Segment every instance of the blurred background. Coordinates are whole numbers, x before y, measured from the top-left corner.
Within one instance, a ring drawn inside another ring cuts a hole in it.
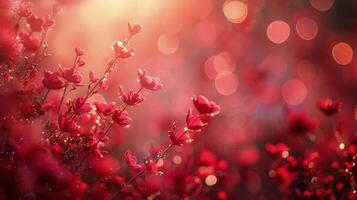
[[[264,145],[267,142],[293,141],[302,144],[301,148],[308,148],[326,133],[326,127],[332,127],[332,123],[318,127],[315,133],[307,138],[299,138],[289,135],[285,124],[287,114],[296,111],[304,111],[312,118],[319,122],[327,119],[316,108],[316,101],[327,97],[344,102],[342,114],[333,120],[344,122],[348,134],[353,136],[356,127],[357,77],[356,47],[357,43],[357,1],[349,0],[303,0],[297,1],[279,0],[98,0],[57,0],[62,6],[48,41],[52,55],[44,65],[56,68],[60,64],[68,67],[73,61],[74,56],[73,49],[78,46],[86,50],[84,58],[88,64],[81,69],[86,81],[88,72],[92,71],[100,75],[105,69],[107,61],[114,54],[110,46],[116,41],[125,39],[127,32],[127,22],[143,24],[144,30],[131,41],[130,46],[135,47],[135,56],[127,61],[121,61],[109,80],[109,90],[94,98],[120,102],[117,93],[120,84],[126,89],[138,90],[137,75],[138,68],[147,69],[149,74],[160,77],[164,85],[163,90],[156,92],[144,92],[145,101],[137,107],[127,110],[134,120],[130,129],[117,128],[111,135],[117,139],[108,144],[113,153],[117,153],[120,161],[123,150],[130,148],[140,157],[146,154],[151,145],[160,146],[168,143],[167,133],[173,121],[184,123],[184,116],[188,107],[192,107],[191,97],[199,93],[218,103],[222,109],[221,113],[193,143],[182,148],[177,148],[169,157],[176,167],[180,167],[190,156],[206,150],[229,163],[229,180],[214,179],[206,179],[206,184],[214,189],[215,184],[225,184],[225,189],[234,191],[229,195],[246,199],[274,197],[274,190],[270,190]],[[48,13],[53,1],[34,0],[35,12],[40,16]]]

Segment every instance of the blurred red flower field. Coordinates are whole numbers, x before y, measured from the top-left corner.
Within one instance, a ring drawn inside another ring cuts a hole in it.
[[[357,3],[353,1],[321,0],[290,1],[286,0],[90,0],[0,0],[0,199],[211,199],[357,199],[356,165],[357,153],[357,94],[356,36],[357,32]]]

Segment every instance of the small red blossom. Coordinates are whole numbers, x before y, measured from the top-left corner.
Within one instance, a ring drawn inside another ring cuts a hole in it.
[[[105,102],[95,102],[94,104],[96,108],[98,113],[103,114],[105,116],[109,115],[115,111],[116,107],[116,103],[114,102],[109,103]]]
[[[328,98],[326,99],[324,99],[318,102],[318,106],[320,110],[320,111],[329,116],[334,114],[338,112],[339,112],[341,106],[341,102],[337,101],[335,101],[335,102]]]
[[[192,113],[192,109],[189,109],[186,115],[186,127],[190,130],[197,131],[201,131],[206,125],[207,127],[207,123],[202,122],[202,121],[199,115],[193,115]]]
[[[79,67],[83,67],[86,63],[86,61],[80,57],[79,59],[78,57],[77,66]]]
[[[25,50],[29,51],[30,52],[35,52],[40,48],[41,42],[39,38],[40,37],[35,36],[31,36],[27,34],[22,34],[21,36],[23,47],[24,45]]]
[[[64,68],[60,67],[61,77],[62,75],[63,79],[67,80],[67,81],[77,85],[78,84],[82,81],[82,76],[79,71],[74,68]]]
[[[75,50],[76,57],[77,55],[78,57],[84,55],[84,51],[79,47],[76,47]]]
[[[288,126],[291,133],[300,134],[302,134],[313,133],[316,128],[317,125],[315,121],[308,119],[308,118],[305,112],[296,112],[298,113],[293,113],[288,116]]]
[[[209,100],[203,96],[194,96],[192,99],[194,105],[200,114],[207,114],[213,116],[217,115],[220,111],[221,107],[214,102]]]
[[[120,41],[117,42],[112,45],[112,46],[117,57],[121,59],[127,59],[133,56],[134,54],[134,48],[128,48],[125,43],[124,43]]]
[[[65,83],[63,79],[62,78],[61,74],[59,72],[45,71],[44,74],[42,82],[45,87],[49,89],[60,89],[64,87],[65,85]]]
[[[94,157],[99,158],[103,158],[103,155],[99,148],[99,143],[97,139],[92,135],[89,138],[88,145]]]
[[[94,74],[95,73],[91,71],[89,74],[89,78],[91,83],[94,83],[100,79]]]
[[[170,141],[172,145],[181,146],[185,144],[190,143],[192,140],[191,136],[190,138],[191,132],[188,130],[177,130],[176,124],[174,122],[172,129],[168,131],[169,136],[170,140]]]
[[[138,104],[144,100],[141,95],[140,93],[135,92],[131,90],[125,93],[122,86],[120,86],[119,89],[119,96],[120,98],[123,102],[124,103],[130,106],[134,106],[134,105]]]
[[[72,105],[74,112],[78,115],[80,114],[89,112],[91,109],[91,105],[88,103],[84,101],[86,100],[82,97],[78,97],[80,98],[76,98],[73,102]]]
[[[32,15],[32,16],[27,17],[26,20],[30,27],[32,31],[39,32],[43,30],[43,26],[45,25],[45,19],[41,18],[37,16]]]
[[[74,133],[78,131],[78,128],[75,122],[69,119],[64,115],[60,115],[58,118],[58,124],[61,131],[64,132]]]
[[[128,30],[130,35],[132,36],[137,34],[142,30],[142,26],[140,24],[136,24],[132,26],[129,22],[128,25]]]
[[[112,120],[117,124],[121,126],[129,126],[132,122],[133,120],[129,117],[127,112],[125,111],[121,111],[117,110],[113,113],[112,118]]]
[[[150,90],[155,91],[160,90],[163,86],[159,78],[150,76],[147,75],[146,70],[141,70],[141,69],[138,71],[139,81],[142,87]]]
[[[137,158],[132,154],[131,150],[126,150],[128,151],[125,151],[124,155],[124,159],[128,166],[134,168],[140,168],[140,166],[137,162]]]

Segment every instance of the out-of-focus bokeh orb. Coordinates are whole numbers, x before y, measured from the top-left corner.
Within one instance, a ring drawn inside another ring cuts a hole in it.
[[[209,186],[214,186],[217,182],[217,177],[214,175],[208,175],[205,180],[206,185]]]
[[[175,53],[178,49],[179,47],[179,43],[180,43],[178,38],[176,35],[168,34],[162,34],[159,38],[157,42],[157,46],[159,51],[164,54],[171,54]]]
[[[226,52],[223,52],[214,57],[213,64],[214,68],[219,74],[230,73],[234,71],[235,67],[235,63],[230,53]]]
[[[240,1],[226,1],[223,5],[223,12],[226,17],[230,22],[235,23],[240,23],[244,21],[247,17],[248,13],[248,9],[246,4]]]
[[[348,44],[344,42],[340,42],[336,44],[335,44],[332,49],[332,55],[334,59],[338,64],[343,65],[347,65],[352,61],[353,57],[353,51],[352,47]]]
[[[272,22],[268,25],[267,32],[267,36],[270,41],[276,44],[280,44],[286,41],[290,35],[290,26],[285,22],[281,20],[277,20]]]
[[[310,3],[312,7],[319,11],[326,11],[330,9],[333,5],[334,4],[334,0],[309,0]]]
[[[307,89],[304,83],[296,79],[290,79],[282,85],[281,92],[282,92],[282,96],[285,102],[290,105],[297,105],[303,102],[305,99],[307,95]]]
[[[313,19],[305,17],[300,19],[299,19],[296,24],[296,29],[297,33],[302,39],[307,40],[311,40],[315,38],[318,32],[318,26],[316,22]]]
[[[215,80],[215,87],[218,93],[222,95],[230,95],[234,94],[237,90],[238,89],[239,81],[236,75],[232,73],[225,73],[227,74],[222,74],[218,76]]]

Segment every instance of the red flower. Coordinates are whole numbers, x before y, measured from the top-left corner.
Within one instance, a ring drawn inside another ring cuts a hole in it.
[[[40,47],[41,43],[40,39],[36,36],[31,36],[27,34],[23,34],[21,35],[22,43],[23,45],[26,50],[30,52],[36,52]]]
[[[335,102],[334,103],[331,99],[327,98],[327,99],[322,100],[318,102],[318,106],[321,111],[325,114],[329,116],[334,114],[338,112],[339,112],[341,104],[341,103],[337,101]]]
[[[60,115],[58,118],[58,124],[61,131],[64,132],[74,133],[78,131],[78,128],[75,122],[69,119],[64,115]]]
[[[91,151],[94,156],[94,157],[99,158],[103,158],[103,154],[102,153],[99,149],[99,144],[96,138],[92,135],[89,138],[88,145]]]
[[[200,131],[208,124],[203,122],[202,121],[199,115],[193,115],[192,113],[192,109],[189,109],[186,115],[186,125],[189,130],[198,131]]]
[[[174,123],[171,131],[170,129],[168,132],[171,144],[174,145],[181,146],[187,143],[193,142],[192,141],[192,137],[191,139],[190,134],[192,133],[187,130],[177,130],[176,124]]]
[[[314,131],[316,127],[316,122],[308,119],[306,113],[302,112],[297,112],[299,113],[293,113],[288,116],[288,125],[290,132],[297,134],[303,134],[310,133],[314,132]]]
[[[97,110],[97,112],[106,116],[109,115],[114,112],[116,104],[115,102],[108,103],[104,102],[95,102],[94,104]]]
[[[218,114],[220,111],[220,106],[218,106],[215,102],[211,101],[209,101],[203,96],[194,96],[192,99],[194,105],[200,114],[209,114],[210,116],[214,116]]]
[[[133,106],[143,101],[144,100],[141,95],[140,93],[132,92],[134,91],[130,90],[126,93],[124,91],[122,86],[120,86],[119,89],[119,96],[122,101],[126,104],[130,106]]]
[[[134,54],[134,48],[130,48],[128,49],[124,43],[120,41],[117,42],[112,45],[112,46],[114,50],[117,57],[121,59],[127,59],[133,56]]]
[[[141,70],[141,69],[138,71],[139,81],[141,85],[141,86],[147,89],[154,91],[156,91],[162,88],[163,86],[159,78],[155,77],[148,76],[146,73],[146,70]]]
[[[91,83],[94,83],[100,79],[91,71],[89,74],[89,78]]]
[[[27,17],[27,19],[26,20],[30,27],[32,31],[38,32],[42,31],[43,27],[45,24],[45,19],[37,17],[37,16],[32,15],[32,16]]]
[[[42,81],[44,86],[49,89],[60,89],[64,87],[65,85],[65,83],[61,76],[62,75],[58,72],[46,71],[45,70],[43,79]]]
[[[78,58],[77,62],[77,66],[80,67],[84,66],[86,63],[85,59],[84,61],[81,57],[79,58]]]
[[[131,150],[127,150],[126,152],[125,150],[124,157],[125,161],[129,167],[136,168],[140,168],[140,165],[137,164],[137,158],[132,154]]]
[[[82,78],[81,73],[80,75],[79,71],[74,68],[64,68],[60,67],[60,71],[63,78],[69,82],[73,83],[74,84],[79,84],[81,82]]]
[[[117,110],[113,113],[112,117],[113,121],[117,124],[121,126],[127,126],[131,124],[133,120],[129,117],[127,112],[125,111],[121,111]]]
[[[76,57],[77,55],[78,57],[84,55],[84,51],[79,47],[76,47],[75,50]]]
[[[91,109],[91,107],[89,103],[86,103],[84,98],[82,97],[78,97],[80,98],[76,98],[73,102],[72,105],[74,112],[78,115],[80,114],[89,112]]]
[[[132,36],[139,33],[142,29],[142,26],[139,24],[135,24],[133,27],[129,22],[128,25],[128,30],[130,35]]]

